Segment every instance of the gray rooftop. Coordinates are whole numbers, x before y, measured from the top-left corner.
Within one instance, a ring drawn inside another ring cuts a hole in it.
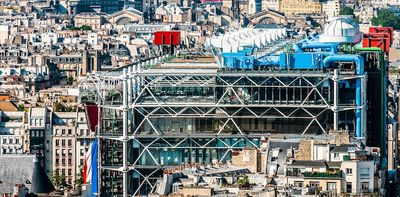
[[[39,162],[35,155],[2,155],[0,158],[0,180],[3,184],[0,184],[0,193],[7,193],[11,191],[16,184],[25,184],[30,190],[30,192],[37,193],[48,193],[52,191],[53,187],[43,168],[41,167]],[[26,184],[28,180],[31,184]]]
[[[293,149],[298,149],[299,143],[300,142],[294,142],[287,140],[271,140],[269,146],[269,151],[267,163],[267,169],[269,169],[269,166],[273,165],[277,165],[277,175],[281,175],[285,174],[285,167],[287,162],[288,150]],[[278,157],[273,160],[272,159],[274,150],[279,150],[278,153]]]
[[[347,144],[343,144],[339,146],[334,146],[332,150],[331,149],[331,153],[346,153],[352,150],[358,149],[357,148],[357,146],[355,145]]]

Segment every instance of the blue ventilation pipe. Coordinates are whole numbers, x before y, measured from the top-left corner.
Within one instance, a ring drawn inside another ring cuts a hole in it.
[[[303,43],[307,43],[305,42],[311,41],[317,38],[317,35],[311,34],[313,35],[311,35],[307,37],[302,40],[301,40],[297,43],[293,44],[293,48],[296,53],[302,53],[304,52],[301,47],[302,42]]]
[[[297,44],[293,44],[293,50],[297,53],[303,53],[304,52],[300,46],[299,47],[300,43],[295,43]]]
[[[328,68],[330,63],[342,61],[347,62],[352,61],[350,62],[355,62],[356,66],[356,74],[359,75],[364,74],[364,59],[362,56],[358,55],[332,55],[334,56],[329,56],[324,59],[323,64],[325,68]],[[361,79],[357,77],[356,82],[356,103],[357,107],[356,112],[356,134],[358,138],[362,138],[363,136],[362,125],[362,121],[363,115],[361,107],[362,105],[362,98]]]
[[[331,52],[334,54],[336,54],[338,50],[338,47],[339,43],[330,43],[314,42],[306,42],[308,43],[303,43],[301,47],[303,49],[330,49],[330,53]]]
[[[279,66],[280,60],[280,56],[278,55],[267,55],[263,56],[259,58],[255,59],[255,64],[258,66]]]

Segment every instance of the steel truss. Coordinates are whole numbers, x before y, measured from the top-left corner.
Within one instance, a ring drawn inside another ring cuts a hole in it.
[[[137,195],[154,191],[158,177],[163,170],[172,166],[194,163],[207,163],[215,159],[219,162],[227,162],[233,151],[248,148],[256,148],[260,150],[261,139],[274,130],[267,126],[259,126],[260,122],[270,126],[273,120],[283,125],[297,124],[304,126],[298,134],[315,133],[328,133],[330,129],[338,130],[340,124],[352,122],[352,119],[348,120],[339,119],[339,113],[355,113],[356,108],[362,108],[365,117],[366,99],[364,90],[362,106],[356,106],[351,99],[339,99],[343,94],[354,95],[355,89],[350,86],[344,93],[339,86],[347,83],[351,84],[357,79],[361,79],[363,87],[366,87],[366,75],[356,75],[352,72],[327,71],[323,72],[312,71],[308,72],[234,71],[167,69],[134,70],[129,68],[119,74],[101,75],[89,75],[86,84],[90,81],[91,87],[82,85],[83,95],[87,95],[94,89],[97,96],[96,101],[101,108],[101,121],[98,134],[100,141],[101,167],[102,179],[107,180],[106,177],[114,177],[117,183],[112,187],[104,181],[99,185],[103,196],[120,196]],[[165,154],[170,154],[179,161],[170,161]],[[132,187],[134,176],[139,183]],[[246,124],[242,121],[253,121],[253,123]],[[171,127],[178,122],[177,129]]]

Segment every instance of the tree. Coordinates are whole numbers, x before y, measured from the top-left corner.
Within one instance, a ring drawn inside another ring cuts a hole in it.
[[[358,17],[354,17],[353,20],[354,22],[359,23],[360,22],[360,18],[357,16]]]
[[[79,28],[82,30],[86,31],[90,31],[93,29],[91,27],[87,25],[84,25]]]
[[[18,111],[24,111],[24,105],[23,104],[19,104],[18,107]]]
[[[354,16],[354,10],[352,8],[348,7],[345,7],[341,9],[339,13],[339,15],[349,15]]]
[[[250,185],[249,182],[248,176],[243,176],[245,177],[241,178],[237,181],[237,183],[239,186],[240,187],[248,187]]]
[[[74,78],[71,76],[70,75],[67,79],[67,83],[68,85],[72,85],[74,81]]]
[[[52,172],[52,174],[51,181],[53,185],[57,191],[62,192],[65,188],[67,186],[66,181],[66,176],[63,174],[60,175],[59,171],[58,169],[54,169],[56,170]]]
[[[396,16],[395,13],[388,9],[382,9],[378,11],[378,13],[377,17],[372,18],[371,23],[372,21],[372,25],[377,26],[389,27],[393,27],[394,29],[399,30],[400,28],[400,20],[399,16]]]
[[[82,190],[83,180],[83,168],[82,166],[79,170],[79,174],[78,172],[77,177],[75,181],[75,187],[80,191]]]
[[[346,15],[353,16],[353,22],[359,23],[360,21],[359,17],[357,15],[357,18],[354,14],[354,10],[352,8],[348,7],[345,7],[341,9],[339,13],[339,15]]]

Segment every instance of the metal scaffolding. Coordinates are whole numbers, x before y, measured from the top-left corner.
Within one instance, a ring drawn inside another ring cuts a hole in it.
[[[132,196],[154,192],[162,177],[163,170],[175,166],[189,164],[226,163],[232,159],[232,152],[250,148],[261,149],[262,140],[270,134],[323,134],[333,130],[345,129],[352,133],[355,128],[354,116],[356,109],[361,108],[365,117],[366,101],[366,94],[363,90],[363,99],[361,107],[355,104],[356,90],[351,84],[357,79],[361,79],[362,89],[366,89],[366,74],[358,75],[352,70],[338,69],[314,71],[288,70],[264,70],[260,71],[244,70],[188,69],[141,69],[137,66],[125,69],[121,72],[91,74],[82,85],[82,97],[94,98],[100,109],[100,122],[98,127],[100,175],[100,196]],[[363,119],[363,129],[365,133],[365,119]]]

